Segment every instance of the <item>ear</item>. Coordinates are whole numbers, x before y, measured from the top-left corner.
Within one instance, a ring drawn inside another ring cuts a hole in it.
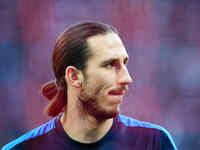
[[[82,84],[83,78],[82,72],[75,67],[73,66],[68,66],[65,71],[65,77],[67,81],[67,83],[76,88],[80,88]]]

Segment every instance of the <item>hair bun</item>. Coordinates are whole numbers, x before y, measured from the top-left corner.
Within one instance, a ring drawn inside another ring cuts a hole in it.
[[[56,96],[58,91],[57,86],[55,81],[54,80],[49,82],[48,82],[43,85],[41,89],[42,95],[50,101]]]

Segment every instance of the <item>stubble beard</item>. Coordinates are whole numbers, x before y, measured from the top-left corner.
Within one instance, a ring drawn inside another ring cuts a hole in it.
[[[117,116],[119,112],[115,110],[111,109],[112,110],[108,110],[99,104],[98,101],[99,99],[103,100],[107,100],[106,99],[102,99],[105,97],[101,96],[101,92],[104,88],[104,86],[103,85],[99,85],[99,86],[95,88],[96,87],[89,87],[87,83],[86,82],[82,89],[79,97],[79,101],[81,105],[80,107],[82,107],[83,113],[85,113],[89,115],[94,117],[96,120],[101,121],[112,118]]]

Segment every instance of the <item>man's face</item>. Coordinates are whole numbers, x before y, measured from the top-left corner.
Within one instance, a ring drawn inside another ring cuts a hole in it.
[[[91,37],[87,40],[89,47],[93,56],[90,57],[87,62],[87,65],[84,76],[84,81],[79,99],[83,105],[84,110],[91,115],[100,120],[115,117],[119,112],[119,105],[121,104],[123,96],[127,90],[128,84],[132,82],[132,80],[128,72],[126,65],[128,60],[128,56],[125,48],[122,42],[117,34],[113,33],[109,33],[104,35],[99,35]]]

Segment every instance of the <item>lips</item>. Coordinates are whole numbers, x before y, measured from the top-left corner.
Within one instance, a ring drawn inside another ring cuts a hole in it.
[[[108,93],[111,95],[117,95],[115,96],[119,95],[118,96],[124,95],[126,91],[124,90],[113,90]]]

